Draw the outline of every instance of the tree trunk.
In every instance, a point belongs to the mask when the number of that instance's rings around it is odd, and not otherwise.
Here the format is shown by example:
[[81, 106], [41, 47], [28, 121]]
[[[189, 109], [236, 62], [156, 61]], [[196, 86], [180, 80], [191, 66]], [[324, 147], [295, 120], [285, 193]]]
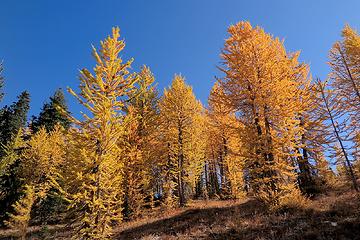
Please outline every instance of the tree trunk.
[[[311, 194], [315, 193], [316, 189], [315, 188], [315, 182], [312, 176], [310, 162], [309, 164], [308, 156], [308, 152], [306, 148], [307, 147], [303, 147], [302, 149], [302, 153], [301, 153], [299, 148], [298, 147], [297, 151], [299, 155], [302, 155], [297, 158], [297, 160], [300, 172], [298, 177], [299, 179], [299, 186], [302, 192], [305, 193]], [[302, 134], [302, 138], [301, 139], [303, 146], [306, 144], [305, 134]], [[303, 127], [304, 125], [304, 121], [302, 117], [300, 117], [300, 126]]]
[[183, 134], [181, 125], [179, 123], [178, 132], [178, 144], [179, 148], [178, 159], [178, 187], [179, 203], [180, 207], [184, 207], [186, 204], [186, 202], [184, 190], [184, 177], [185, 173], [184, 168], [184, 162], [183, 143]]
[[334, 118], [330, 109], [330, 107], [326, 97], [324, 88], [319, 79], [317, 79], [319, 88], [320, 86], [321, 94], [322, 98], [325, 104], [326, 110], [329, 116], [336, 138], [337, 139], [339, 143], [343, 154], [345, 158], [345, 160], [347, 164], [349, 173], [352, 180], [353, 186], [356, 191], [359, 191], [357, 184], [356, 179], [351, 163], [349, 159], [342, 140], [340, 136], [339, 132], [335, 123]]
[[355, 82], [351, 72], [349, 68], [348, 64], [343, 53], [341, 49], [339, 47], [339, 51], [341, 56], [347, 72], [352, 85], [358, 99], [359, 104], [360, 102], [360, 92]]

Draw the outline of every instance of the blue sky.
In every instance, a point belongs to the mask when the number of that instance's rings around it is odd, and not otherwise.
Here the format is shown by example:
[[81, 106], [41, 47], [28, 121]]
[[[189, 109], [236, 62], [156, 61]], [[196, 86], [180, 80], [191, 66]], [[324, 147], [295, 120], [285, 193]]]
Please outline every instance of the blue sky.
[[[215, 76], [220, 74], [216, 67], [220, 61], [219, 54], [226, 36], [226, 30], [228, 26], [242, 20], [248, 20], [254, 25], [259, 25], [274, 35], [284, 39], [288, 51], [301, 50], [301, 60], [310, 64], [313, 76], [325, 77], [329, 70], [326, 64], [328, 51], [336, 40], [340, 39], [340, 32], [345, 23], [349, 23], [353, 28], [360, 29], [360, 1], [337, 1], [333, 0], [291, 1], [190, 0], [102, 0], [61, 0], [56, 1], [44, 0], [1, 0], [0, 5], [0, 59], [4, 60], [6, 84], [4, 101], [0, 105], [11, 103], [21, 91], [28, 90], [32, 98], [30, 114], [37, 114], [43, 104], [56, 89], [69, 86], [77, 90], [78, 80], [78, 69], [85, 67], [92, 68], [94, 64], [91, 54], [91, 44], [98, 46], [99, 41], [106, 37], [111, 31], [111, 26], [119, 26], [127, 45], [123, 55], [126, 60], [132, 56], [135, 60], [133, 67], [135, 71], [143, 64], [150, 66], [161, 90], [170, 84], [174, 73], [181, 73], [193, 87], [197, 97], [205, 104]], [[66, 95], [72, 112], [77, 113], [82, 109], [71, 96]]]

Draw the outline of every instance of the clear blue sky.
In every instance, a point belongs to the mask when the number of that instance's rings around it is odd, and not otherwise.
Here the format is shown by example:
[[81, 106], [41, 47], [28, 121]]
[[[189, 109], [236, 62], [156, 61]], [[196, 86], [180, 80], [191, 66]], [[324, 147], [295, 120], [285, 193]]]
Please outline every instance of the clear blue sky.
[[[37, 114], [42, 105], [57, 88], [69, 86], [77, 89], [78, 81], [78, 69], [94, 66], [94, 62], [91, 56], [91, 44], [98, 46], [99, 41], [109, 34], [112, 26], [119, 26], [127, 44], [123, 58], [135, 57], [134, 71], [144, 64], [148, 64], [154, 73], [160, 89], [169, 85], [174, 73], [182, 73], [193, 87], [198, 98], [205, 104], [210, 89], [214, 81], [214, 76], [220, 74], [216, 67], [220, 61], [219, 56], [220, 50], [226, 37], [226, 30], [229, 25], [247, 19], [254, 25], [261, 25], [267, 32], [284, 39], [288, 51], [302, 50], [301, 59], [310, 64], [313, 76], [325, 77], [328, 72], [327, 62], [327, 53], [334, 41], [340, 39], [340, 32], [344, 24], [348, 23], [356, 29], [360, 29], [360, 1], [312, 0], [308, 1], [202, 0], [96, 0], [53, 0], [0, 0], [0, 59], [4, 59], [6, 83], [4, 100], [0, 105], [10, 104], [21, 91], [28, 90], [32, 98], [30, 114]], [[71, 111], [77, 113], [81, 109], [71, 96], [67, 95]]]

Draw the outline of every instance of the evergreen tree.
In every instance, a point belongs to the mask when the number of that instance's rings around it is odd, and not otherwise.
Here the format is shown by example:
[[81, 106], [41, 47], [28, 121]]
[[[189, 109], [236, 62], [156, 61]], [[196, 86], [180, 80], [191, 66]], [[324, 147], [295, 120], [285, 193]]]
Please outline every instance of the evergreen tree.
[[[4, 147], [8, 142], [12, 141], [20, 129], [22, 129], [26, 126], [27, 118], [27, 114], [29, 109], [30, 97], [28, 92], [24, 90], [18, 97], [18, 101], [9, 106], [6, 106], [2, 109], [0, 117], [0, 142]], [[4, 155], [2, 150], [0, 156]]]
[[25, 147], [25, 143], [23, 139], [23, 134], [21, 129], [16, 136], [13, 141], [9, 142], [7, 145], [2, 147], [4, 152], [0, 162], [0, 222], [7, 218], [6, 213], [12, 211], [11, 206], [17, 201], [21, 194], [21, 190], [23, 183], [19, 174], [19, 168], [21, 156], [21, 153]]
[[[25, 127], [27, 117], [27, 113], [29, 109], [29, 94], [25, 91], [18, 97], [18, 101], [9, 106], [6, 106], [2, 109], [0, 117], [0, 158], [2, 169], [3, 170], [0, 176], [0, 213], [4, 214], [9, 211], [10, 206], [19, 199], [21, 192], [22, 181], [19, 175], [20, 158], [20, 154], [23, 148], [22, 143], [23, 134], [22, 133]], [[1, 218], [4, 218], [2, 214]]]
[[51, 102], [45, 103], [38, 117], [33, 116], [31, 122], [30, 128], [35, 134], [43, 125], [47, 131], [52, 131], [58, 123], [67, 130], [70, 125], [70, 121], [68, 118], [69, 113], [68, 108], [66, 104], [64, 94], [62, 90], [58, 89], [50, 99]]

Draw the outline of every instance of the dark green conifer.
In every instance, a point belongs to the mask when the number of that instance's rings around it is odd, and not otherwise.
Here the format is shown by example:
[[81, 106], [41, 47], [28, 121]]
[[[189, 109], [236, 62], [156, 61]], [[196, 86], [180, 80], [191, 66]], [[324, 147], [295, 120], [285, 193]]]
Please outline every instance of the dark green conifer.
[[0, 143], [5, 146], [13, 139], [21, 128], [25, 128], [27, 120], [27, 114], [29, 110], [30, 96], [28, 92], [24, 90], [18, 97], [18, 101], [9, 106], [5, 106], [0, 113]]
[[51, 131], [54, 129], [55, 125], [59, 123], [61, 125], [66, 129], [70, 126], [70, 122], [65, 113], [68, 113], [68, 109], [63, 91], [59, 88], [50, 99], [50, 102], [45, 103], [38, 117], [33, 116], [31, 123], [31, 129], [34, 133], [40, 130], [43, 125], [47, 131]]
[[[6, 148], [12, 141], [16, 141], [16, 138], [21, 130], [26, 127], [27, 117], [28, 109], [29, 111], [30, 96], [28, 92], [24, 90], [18, 97], [18, 101], [13, 103], [9, 106], [5, 106], [0, 113], [0, 161], [4, 161], [7, 153]], [[5, 215], [4, 214], [9, 211], [10, 206], [17, 201], [21, 195], [21, 187], [22, 185], [21, 180], [18, 175], [18, 172], [20, 161], [19, 159], [15, 159], [10, 166], [7, 167], [8, 170], [0, 177], [0, 222], [4, 219]], [[21, 151], [21, 149], [16, 149], [13, 151]]]

